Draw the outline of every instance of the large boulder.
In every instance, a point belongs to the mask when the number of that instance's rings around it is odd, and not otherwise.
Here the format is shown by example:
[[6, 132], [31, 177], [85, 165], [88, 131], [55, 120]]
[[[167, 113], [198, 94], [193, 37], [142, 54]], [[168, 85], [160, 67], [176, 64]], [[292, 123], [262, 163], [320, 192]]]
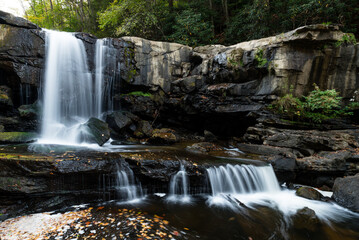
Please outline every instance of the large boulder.
[[82, 134], [81, 133], [81, 138], [83, 141], [92, 143], [96, 143], [100, 146], [101, 146], [109, 140], [110, 136], [110, 130], [107, 123], [100, 120], [96, 118], [90, 118], [86, 123], [81, 126], [81, 130]]
[[334, 199], [338, 204], [350, 209], [351, 210], [357, 212], [359, 212], [359, 174], [355, 174], [357, 175], [343, 178], [337, 178], [334, 183], [333, 190], [333, 197]]

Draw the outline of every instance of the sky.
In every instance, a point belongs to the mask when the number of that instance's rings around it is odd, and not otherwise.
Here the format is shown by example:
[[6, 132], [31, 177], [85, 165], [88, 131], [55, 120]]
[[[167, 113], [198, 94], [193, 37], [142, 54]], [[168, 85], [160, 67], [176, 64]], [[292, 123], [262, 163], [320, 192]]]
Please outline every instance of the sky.
[[17, 16], [23, 17], [24, 15], [24, 8], [26, 9], [28, 6], [28, 0], [0, 0], [0, 10], [3, 11], [11, 13]]

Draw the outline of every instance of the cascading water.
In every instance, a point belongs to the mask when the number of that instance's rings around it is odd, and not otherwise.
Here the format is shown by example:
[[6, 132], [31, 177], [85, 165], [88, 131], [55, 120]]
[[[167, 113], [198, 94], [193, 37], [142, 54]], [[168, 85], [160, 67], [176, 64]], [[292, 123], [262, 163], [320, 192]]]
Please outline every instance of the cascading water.
[[190, 196], [188, 195], [189, 183], [189, 179], [187, 175], [186, 171], [183, 165], [181, 163], [180, 170], [173, 176], [172, 177], [170, 183], [170, 189], [169, 196], [167, 199], [170, 201], [174, 201], [189, 202], [190, 200]]
[[[100, 118], [103, 111], [108, 110], [112, 110], [112, 89], [114, 80], [118, 69], [116, 65], [116, 50], [112, 48], [109, 40], [98, 40], [96, 44], [95, 61], [95, 75], [94, 80], [88, 66], [88, 61], [84, 44], [81, 40], [76, 38], [74, 34], [70, 33], [46, 30], [46, 54], [45, 77], [43, 105], [42, 134], [39, 143], [74, 145], [81, 143], [81, 131], [85, 131], [80, 125], [86, 122], [89, 118], [94, 117]], [[103, 107], [105, 101], [107, 106]]]
[[276, 192], [280, 191], [280, 188], [273, 170], [271, 166], [256, 167], [252, 165], [234, 165], [227, 164], [226, 166], [214, 167], [207, 169], [207, 171], [211, 186], [213, 196], [224, 193], [229, 194], [238, 194], [260, 192]]
[[133, 171], [129, 168], [127, 167], [125, 168], [117, 171], [117, 186], [115, 187], [117, 192], [118, 198], [119, 199], [129, 201], [138, 199], [142, 197], [143, 197], [143, 193], [142, 188], [140, 183], [136, 185], [135, 177]]
[[354, 215], [351, 212], [333, 203], [326, 203], [319, 201], [315, 201], [296, 196], [295, 191], [291, 190], [282, 190], [279, 185], [272, 167], [268, 166], [236, 165], [227, 164], [226, 166], [212, 167], [207, 170], [209, 180], [212, 192], [212, 196], [209, 197], [207, 203], [211, 206], [215, 205], [228, 207], [236, 211], [240, 211], [246, 208], [251, 208], [255, 209], [258, 206], [264, 206], [280, 210], [289, 222], [291, 216], [296, 214], [298, 210], [302, 209], [306, 207], [314, 210], [319, 219], [326, 221], [339, 221], [343, 219], [349, 219]]

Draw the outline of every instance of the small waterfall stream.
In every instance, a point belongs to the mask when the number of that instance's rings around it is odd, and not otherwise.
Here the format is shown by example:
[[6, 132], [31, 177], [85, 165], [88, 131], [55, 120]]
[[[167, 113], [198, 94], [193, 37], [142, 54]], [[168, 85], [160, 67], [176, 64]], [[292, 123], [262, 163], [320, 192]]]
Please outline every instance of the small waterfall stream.
[[181, 163], [180, 170], [171, 178], [169, 191], [169, 196], [167, 199], [170, 201], [175, 201], [188, 202], [190, 201], [190, 197], [188, 193], [189, 189], [189, 179], [186, 172], [185, 168]]
[[117, 198], [121, 200], [124, 200], [129, 201], [138, 199], [143, 197], [143, 191], [140, 183], [136, 183], [136, 180], [133, 171], [128, 167], [122, 168], [121, 170], [118, 166], [116, 184], [115, 188], [117, 193]]

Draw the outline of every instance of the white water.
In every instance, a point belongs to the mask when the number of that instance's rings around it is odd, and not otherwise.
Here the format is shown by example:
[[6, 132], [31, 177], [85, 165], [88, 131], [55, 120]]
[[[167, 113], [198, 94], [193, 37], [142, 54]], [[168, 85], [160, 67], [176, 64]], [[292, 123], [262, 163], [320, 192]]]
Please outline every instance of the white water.
[[129, 201], [136, 200], [143, 197], [143, 193], [142, 188], [140, 183], [136, 185], [136, 182], [135, 177], [133, 172], [130, 168], [126, 167], [125, 169], [119, 170], [117, 172], [117, 184], [116, 189], [118, 196], [118, 198], [122, 200]]
[[98, 39], [96, 43], [95, 62], [95, 91], [94, 95], [95, 111], [97, 116], [100, 117], [104, 110], [111, 111], [113, 110], [113, 86], [117, 71], [121, 67], [116, 65], [116, 50], [111, 45], [111, 39]]
[[184, 203], [185, 202], [190, 202], [190, 196], [188, 195], [189, 185], [189, 180], [185, 169], [183, 165], [181, 163], [180, 169], [175, 175], [171, 177], [169, 197], [167, 199], [170, 201], [179, 201]]
[[[41, 137], [38, 142], [42, 144], [51, 144], [78, 145], [82, 143], [81, 136], [81, 131], [87, 131], [80, 125], [86, 122], [89, 118], [94, 117], [100, 118], [104, 110], [112, 110], [112, 86], [116, 72], [116, 61], [113, 57], [116, 53], [114, 49], [110, 47], [109, 41], [103, 40], [98, 40], [96, 44], [95, 63], [95, 76], [94, 81], [88, 65], [85, 46], [81, 40], [76, 38], [72, 33], [61, 32], [46, 30], [46, 45], [45, 84], [44, 91], [42, 129]], [[104, 74], [105, 70], [113, 76], [105, 79]], [[108, 105], [104, 109], [103, 103], [105, 97], [110, 98], [105, 101]]]
[[344, 219], [349, 219], [356, 214], [348, 210], [333, 203], [327, 203], [319, 201], [310, 200], [296, 196], [295, 191], [291, 190], [281, 190], [272, 167], [270, 166], [235, 165], [227, 164], [226, 166], [214, 167], [207, 169], [209, 179], [212, 191], [212, 196], [210, 196], [207, 202], [210, 206], [218, 206], [227, 207], [240, 212], [248, 208], [256, 209], [257, 206], [266, 206], [272, 208], [277, 209], [283, 213], [287, 220], [299, 210], [305, 207], [313, 209], [320, 220], [325, 221], [340, 221]]

